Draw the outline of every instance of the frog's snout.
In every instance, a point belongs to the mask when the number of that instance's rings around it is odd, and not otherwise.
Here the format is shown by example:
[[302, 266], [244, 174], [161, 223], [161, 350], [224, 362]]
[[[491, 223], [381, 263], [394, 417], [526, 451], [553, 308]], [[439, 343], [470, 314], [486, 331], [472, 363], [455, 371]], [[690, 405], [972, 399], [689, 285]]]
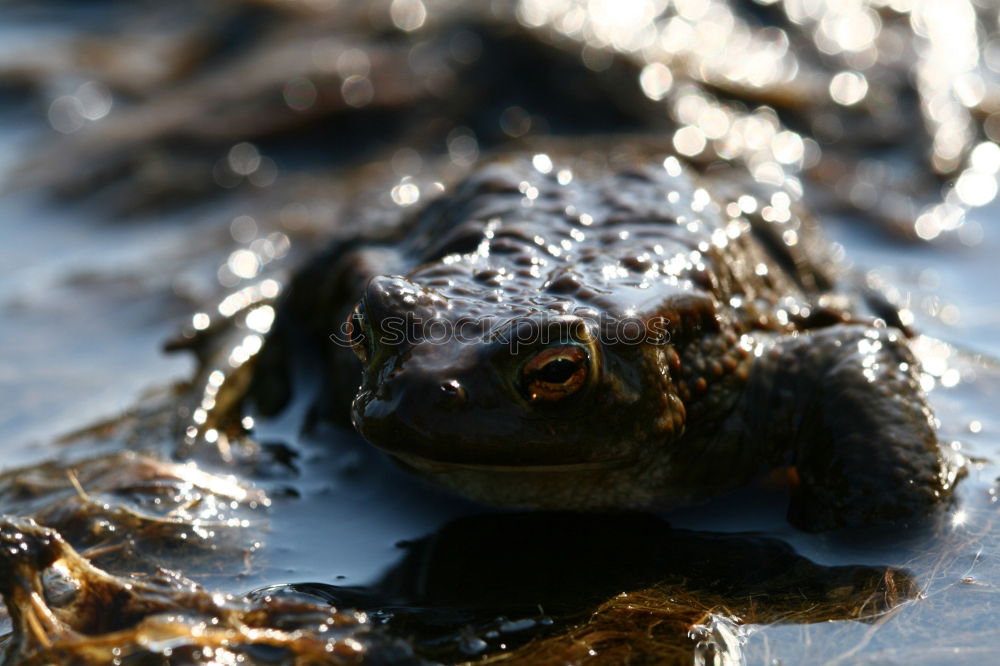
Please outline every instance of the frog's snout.
[[397, 399], [393, 400], [393, 416], [418, 432], [429, 433], [448, 428], [456, 419], [465, 420], [471, 407], [472, 397], [465, 383], [455, 378], [442, 379], [438, 377], [420, 376], [401, 377], [401, 381], [389, 390]]
[[355, 425], [365, 437], [377, 445], [387, 449], [408, 448], [423, 440], [434, 440], [445, 431], [466, 432], [471, 426], [472, 392], [456, 375], [430, 371], [413, 362], [378, 377], [362, 388], [356, 397], [353, 407]]

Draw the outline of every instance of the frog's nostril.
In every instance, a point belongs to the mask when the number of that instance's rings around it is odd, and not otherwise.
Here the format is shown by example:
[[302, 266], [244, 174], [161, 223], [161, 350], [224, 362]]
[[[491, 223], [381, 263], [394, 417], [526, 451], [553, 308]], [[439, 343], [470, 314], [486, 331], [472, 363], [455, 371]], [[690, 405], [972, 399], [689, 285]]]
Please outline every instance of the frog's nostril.
[[466, 400], [466, 389], [456, 380], [449, 380], [442, 383], [439, 387], [440, 392], [440, 397], [445, 404], [452, 405], [456, 405]]

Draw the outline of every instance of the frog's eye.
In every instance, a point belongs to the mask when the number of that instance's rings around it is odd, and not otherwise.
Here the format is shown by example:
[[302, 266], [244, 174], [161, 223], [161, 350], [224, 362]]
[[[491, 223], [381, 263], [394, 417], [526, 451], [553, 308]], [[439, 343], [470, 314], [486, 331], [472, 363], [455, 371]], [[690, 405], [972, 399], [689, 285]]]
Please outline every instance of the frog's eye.
[[523, 389], [528, 398], [533, 401], [557, 401], [575, 393], [583, 387], [587, 376], [589, 361], [587, 350], [577, 345], [563, 345], [542, 350], [527, 360], [522, 367], [522, 383]]
[[371, 355], [371, 336], [367, 326], [363, 303], [359, 303], [347, 318], [346, 324], [346, 328], [348, 339], [352, 349], [356, 355], [363, 363], [367, 363]]

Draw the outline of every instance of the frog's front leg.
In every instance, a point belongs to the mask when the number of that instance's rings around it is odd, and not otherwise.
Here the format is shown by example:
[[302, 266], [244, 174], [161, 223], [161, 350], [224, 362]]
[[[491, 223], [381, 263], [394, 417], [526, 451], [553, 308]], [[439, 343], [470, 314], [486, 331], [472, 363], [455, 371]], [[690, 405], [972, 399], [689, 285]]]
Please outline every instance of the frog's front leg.
[[793, 464], [799, 478], [793, 489], [788, 519], [803, 530], [818, 531], [842, 527], [881, 524], [904, 525], [929, 515], [950, 496], [955, 475], [950, 473], [939, 448], [930, 409], [919, 386], [917, 363], [898, 330], [855, 325], [838, 325], [775, 340], [754, 360], [740, 407], [740, 420], [755, 434], [764, 437], [775, 453]]
[[366, 243], [359, 239], [336, 244], [313, 260], [294, 280], [279, 309], [280, 314], [259, 357], [247, 397], [252, 401], [258, 414], [273, 417], [287, 407], [293, 392], [291, 372], [294, 354], [302, 352], [302, 347], [319, 340], [321, 347], [315, 351], [324, 357], [321, 394], [318, 404], [324, 418], [342, 424], [349, 424], [349, 407], [360, 381], [361, 367], [345, 336], [345, 321], [371, 278], [379, 273], [399, 273], [404, 260], [396, 249], [387, 245]]

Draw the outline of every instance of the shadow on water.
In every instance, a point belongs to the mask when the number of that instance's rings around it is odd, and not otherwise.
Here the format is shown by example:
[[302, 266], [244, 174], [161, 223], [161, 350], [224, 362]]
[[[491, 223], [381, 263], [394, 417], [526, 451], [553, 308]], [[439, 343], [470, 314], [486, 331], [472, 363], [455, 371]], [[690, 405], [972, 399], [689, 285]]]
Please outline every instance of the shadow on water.
[[[451, 661], [480, 654], [517, 649], [534, 640], [527, 653], [546, 658], [571, 658], [574, 651], [596, 650], [611, 661], [624, 649], [637, 658], [653, 659], [669, 654], [687, 654], [694, 645], [688, 635], [692, 627], [723, 621], [738, 638], [737, 618], [750, 623], [790, 622], [805, 623], [845, 620], [877, 621], [886, 611], [919, 594], [916, 580], [905, 570], [873, 566], [821, 566], [801, 556], [783, 541], [760, 535], [726, 535], [673, 529], [659, 517], [638, 513], [587, 515], [564, 513], [474, 515], [453, 521], [430, 535], [404, 545], [406, 556], [377, 582], [361, 589], [318, 583], [267, 586], [251, 595], [299, 594], [344, 607], [359, 607], [387, 625], [393, 634], [413, 637], [418, 651], [430, 658]], [[543, 638], [556, 636], [572, 628], [576, 638]], [[716, 649], [732, 649], [723, 643]]]

